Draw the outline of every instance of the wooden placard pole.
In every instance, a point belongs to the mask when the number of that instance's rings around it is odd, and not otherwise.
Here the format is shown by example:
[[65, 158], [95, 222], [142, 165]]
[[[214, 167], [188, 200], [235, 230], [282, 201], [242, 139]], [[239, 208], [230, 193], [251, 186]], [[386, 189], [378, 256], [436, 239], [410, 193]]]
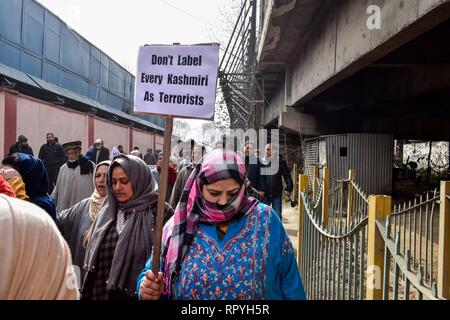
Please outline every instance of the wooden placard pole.
[[171, 152], [171, 142], [173, 127], [173, 117], [168, 116], [170, 117], [166, 117], [166, 124], [164, 136], [163, 155], [161, 170], [159, 189], [158, 204], [156, 219], [156, 237], [154, 245], [153, 253], [152, 268], [152, 272], [156, 275], [158, 274], [160, 267], [160, 262], [162, 239], [162, 233], [164, 222], [164, 216], [166, 193], [167, 193], [168, 179], [169, 160]]
[[[175, 48], [181, 44], [174, 42], [173, 46], [159, 45], [147, 45], [140, 48], [138, 56], [138, 75], [135, 88], [135, 96], [134, 111], [138, 114], [156, 114], [166, 118], [166, 126], [164, 135], [163, 158], [162, 157], [155, 235], [153, 251], [152, 270], [156, 276], [160, 268], [160, 263], [162, 244], [162, 232], [164, 224], [164, 215], [169, 173], [169, 160], [171, 153], [173, 122], [175, 117], [194, 119], [211, 119], [214, 114], [214, 103], [216, 99], [217, 73], [219, 61], [219, 44], [189, 45]], [[171, 79], [173, 74], [183, 74], [188, 77], [199, 77], [203, 79], [202, 85], [194, 87], [187, 82], [184, 89], [174, 86], [179, 81]], [[189, 86], [189, 92], [185, 91]]]

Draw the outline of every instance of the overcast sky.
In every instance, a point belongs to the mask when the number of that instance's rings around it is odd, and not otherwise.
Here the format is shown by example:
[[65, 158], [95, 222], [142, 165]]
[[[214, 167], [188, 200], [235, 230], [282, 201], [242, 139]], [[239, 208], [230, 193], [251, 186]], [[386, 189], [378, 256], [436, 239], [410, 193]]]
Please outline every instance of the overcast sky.
[[[37, 0], [58, 16], [72, 28], [132, 73], [135, 74], [139, 47], [146, 44], [170, 44], [177, 42], [184, 44], [189, 44], [221, 42], [222, 51], [228, 40], [228, 30], [233, 26], [235, 18], [232, 18], [233, 6], [233, 0], [130, 0], [122, 1], [100, 0]], [[204, 121], [188, 121], [196, 130]], [[199, 139], [194, 132], [192, 138]]]
[[192, 44], [209, 42], [226, 41], [226, 34], [224, 30], [227, 26], [225, 15], [230, 11], [231, 0], [137, 0], [116, 1], [106, 0], [38, 0], [80, 34], [134, 74], [136, 69], [137, 54], [140, 46], [147, 44], [170, 44], [177, 42], [184, 44]]

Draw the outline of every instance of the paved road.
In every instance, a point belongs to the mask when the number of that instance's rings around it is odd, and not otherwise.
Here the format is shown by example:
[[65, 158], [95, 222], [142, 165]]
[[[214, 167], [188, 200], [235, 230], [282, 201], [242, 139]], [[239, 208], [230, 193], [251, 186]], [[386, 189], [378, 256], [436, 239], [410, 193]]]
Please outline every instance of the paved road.
[[298, 206], [292, 208], [289, 203], [283, 203], [283, 213], [282, 211], [283, 219], [283, 224], [291, 240], [294, 247], [295, 253], [297, 250], [297, 243], [298, 221]]

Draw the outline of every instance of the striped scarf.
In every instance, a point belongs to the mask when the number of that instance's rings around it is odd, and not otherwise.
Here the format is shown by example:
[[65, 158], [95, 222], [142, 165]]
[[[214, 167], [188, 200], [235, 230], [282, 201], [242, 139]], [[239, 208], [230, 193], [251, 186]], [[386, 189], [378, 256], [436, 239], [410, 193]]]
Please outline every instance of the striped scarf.
[[[185, 186], [179, 203], [172, 218], [165, 226], [163, 232], [161, 265], [165, 267], [164, 277], [167, 293], [171, 295], [174, 281], [188, 250], [197, 231], [199, 222], [219, 226], [253, 213], [258, 201], [246, 196], [245, 181], [245, 164], [236, 153], [223, 150], [214, 150], [208, 154], [196, 165]], [[241, 185], [239, 192], [224, 205], [219, 206], [203, 199], [202, 192], [203, 186], [231, 178]]]

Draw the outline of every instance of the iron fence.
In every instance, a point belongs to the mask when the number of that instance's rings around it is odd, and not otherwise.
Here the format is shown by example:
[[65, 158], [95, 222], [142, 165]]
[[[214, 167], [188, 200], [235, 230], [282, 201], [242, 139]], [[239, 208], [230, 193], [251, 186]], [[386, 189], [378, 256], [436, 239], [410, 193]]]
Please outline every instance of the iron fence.
[[[349, 186], [358, 186], [353, 182], [346, 180], [334, 181], [332, 190], [328, 195], [324, 190], [325, 185], [324, 181], [317, 180], [316, 189], [313, 198], [310, 193], [301, 193], [301, 200], [306, 211], [302, 216], [302, 251], [301, 269], [304, 276], [305, 288], [310, 299], [319, 300], [365, 299], [365, 272], [367, 261], [367, 213], [358, 215], [364, 219], [348, 219], [348, 214], [353, 214], [367, 210], [367, 200], [356, 197], [352, 203], [354, 211], [347, 211], [347, 204]], [[323, 214], [323, 196], [328, 197], [329, 214], [326, 218]], [[347, 224], [351, 220], [351, 225]]]
[[437, 299], [437, 270], [439, 230], [439, 212], [440, 196], [437, 190], [433, 192], [427, 192], [413, 201], [395, 206], [392, 214], [384, 221], [377, 221], [378, 228], [383, 236], [385, 244], [383, 288], [383, 299], [420, 299]]
[[316, 175], [311, 179], [305, 175], [300, 176], [299, 192], [299, 266], [309, 299], [322, 300], [384, 299], [389, 300], [405, 299], [430, 300], [448, 299], [450, 295], [449, 253], [450, 239], [450, 224], [449, 217], [450, 209], [449, 182], [442, 182], [441, 189], [425, 193], [412, 201], [391, 207], [391, 198], [386, 196], [368, 196], [354, 180], [355, 173], [350, 171], [349, 180], [337, 180], [329, 181], [329, 170], [325, 168], [323, 178], [319, 179]]

